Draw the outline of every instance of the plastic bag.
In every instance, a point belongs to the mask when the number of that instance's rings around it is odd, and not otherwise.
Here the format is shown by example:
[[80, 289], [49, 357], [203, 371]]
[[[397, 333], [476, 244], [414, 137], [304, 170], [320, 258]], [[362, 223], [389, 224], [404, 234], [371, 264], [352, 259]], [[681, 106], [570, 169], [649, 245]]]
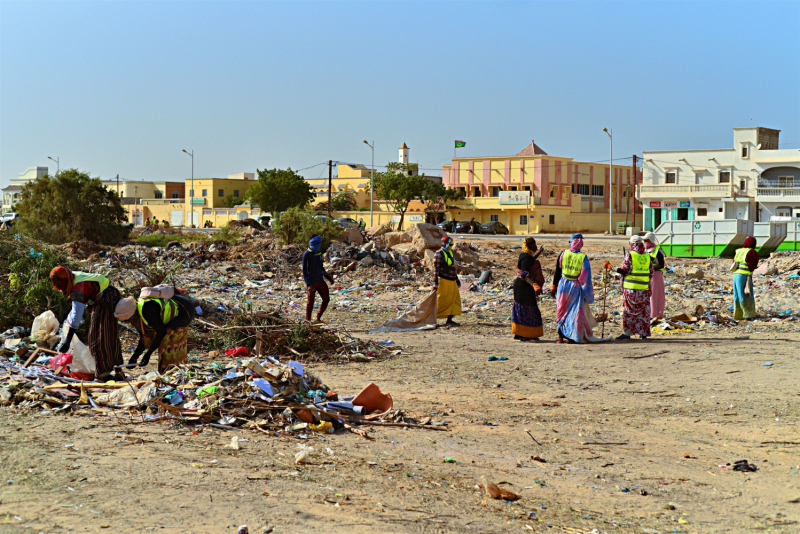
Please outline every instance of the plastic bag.
[[[91, 374], [96, 374], [96, 366], [95, 361], [90, 352], [87, 346], [83, 344], [76, 334], [72, 339], [70, 347], [67, 349], [62, 347], [62, 351], [68, 352], [73, 354], [73, 360], [70, 366], [70, 371]], [[65, 321], [62, 325], [58, 340], [63, 338], [68, 328]]]
[[59, 324], [57, 319], [52, 311], [48, 310], [35, 318], [31, 330], [31, 337], [34, 342], [45, 345], [52, 349], [60, 339], [59, 332]]
[[174, 295], [174, 287], [166, 284], [160, 284], [155, 286], [142, 288], [139, 298], [145, 299], [148, 298], [154, 298], [171, 299]]

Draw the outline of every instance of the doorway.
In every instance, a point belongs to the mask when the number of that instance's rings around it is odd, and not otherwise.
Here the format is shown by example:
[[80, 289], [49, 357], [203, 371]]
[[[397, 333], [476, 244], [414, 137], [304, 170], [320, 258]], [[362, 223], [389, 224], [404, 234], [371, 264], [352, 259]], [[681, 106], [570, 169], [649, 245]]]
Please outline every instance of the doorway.
[[738, 219], [746, 219], [746, 208], [743, 206], [737, 206], [735, 212], [736, 213], [735, 218]]
[[652, 230], [656, 230], [661, 225], [662, 221], [662, 209], [651, 209], [652, 213], [653, 213], [652, 218]]

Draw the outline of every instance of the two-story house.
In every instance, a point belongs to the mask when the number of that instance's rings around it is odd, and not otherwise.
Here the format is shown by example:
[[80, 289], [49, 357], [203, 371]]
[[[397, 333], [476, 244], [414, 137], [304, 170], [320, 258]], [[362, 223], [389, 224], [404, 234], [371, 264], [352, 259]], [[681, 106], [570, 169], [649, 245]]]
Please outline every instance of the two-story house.
[[732, 148], [655, 151], [644, 151], [643, 183], [637, 189], [637, 197], [644, 206], [644, 230], [654, 230], [664, 221], [677, 220], [742, 219], [757, 221], [768, 221], [776, 218], [800, 217], [800, 149], [779, 149], [779, 130], [760, 127], [735, 128]]

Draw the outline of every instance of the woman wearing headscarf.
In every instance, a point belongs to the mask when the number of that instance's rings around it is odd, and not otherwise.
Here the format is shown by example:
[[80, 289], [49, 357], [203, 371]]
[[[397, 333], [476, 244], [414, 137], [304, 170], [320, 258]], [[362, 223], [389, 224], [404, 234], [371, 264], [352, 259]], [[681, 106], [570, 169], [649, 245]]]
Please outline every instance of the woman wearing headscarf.
[[434, 275], [433, 288], [437, 293], [437, 319], [447, 318], [445, 326], [459, 326], [452, 318], [462, 314], [460, 293], [459, 289], [460, 281], [457, 275], [454, 256], [452, 249], [453, 239], [445, 235], [442, 239], [442, 247], [434, 254]]
[[590, 264], [587, 255], [581, 252], [583, 245], [583, 237], [581, 233], [572, 234], [569, 249], [561, 252], [557, 261], [551, 293], [556, 299], [557, 317], [559, 343], [582, 343], [587, 339], [592, 340], [591, 326], [587, 313], [587, 304], [594, 302], [594, 295]]
[[153, 351], [159, 349], [158, 371], [163, 374], [172, 366], [188, 362], [188, 336], [189, 326], [196, 316], [196, 311], [190, 299], [176, 294], [170, 299], [153, 297], [134, 299], [130, 297], [120, 300], [115, 309], [115, 317], [122, 321], [129, 321], [140, 334], [139, 343], [127, 364], [136, 364], [140, 354], [145, 353], [138, 365], [142, 367], [147, 366]]
[[329, 289], [324, 279], [328, 279], [333, 284], [333, 277], [328, 274], [323, 265], [321, 248], [322, 240], [320, 236], [313, 235], [309, 242], [309, 246], [308, 250], [304, 252], [302, 259], [302, 270], [303, 276], [307, 289], [306, 321], [310, 322], [312, 313], [314, 307], [315, 295], [318, 292], [321, 298], [321, 303], [318, 311], [316, 315], [316, 323], [322, 322], [321, 318], [329, 303]]
[[755, 248], [757, 244], [756, 239], [751, 236], [746, 238], [742, 247], [736, 251], [733, 264], [731, 268], [733, 274], [734, 320], [751, 319], [756, 318], [756, 309], [754, 295], [752, 274], [758, 264], [759, 257]]
[[117, 320], [114, 315], [115, 308], [122, 296], [104, 275], [74, 271], [60, 265], [51, 271], [50, 278], [54, 288], [59, 290], [73, 304], [66, 321], [69, 332], [57, 347], [57, 351], [68, 350], [75, 332], [80, 324], [86, 307], [91, 311], [88, 336], [88, 347], [96, 365], [96, 379], [106, 381], [110, 379], [115, 366], [123, 364], [121, 346], [117, 328]]
[[651, 318], [650, 301], [651, 296], [650, 281], [653, 271], [653, 262], [650, 254], [645, 252], [644, 240], [639, 235], [635, 235], [630, 238], [631, 251], [626, 254], [622, 266], [616, 270], [623, 278], [623, 334], [617, 337], [618, 340], [627, 340], [638, 334], [642, 340], [650, 336], [650, 322]]
[[651, 313], [651, 318], [656, 318], [664, 315], [665, 305], [665, 292], [663, 271], [665, 266], [665, 256], [659, 245], [653, 232], [648, 232], [644, 237], [645, 250], [651, 257], [651, 261], [653, 268], [653, 274], [650, 287], [651, 293], [650, 303]]
[[537, 258], [543, 249], [537, 250], [535, 238], [527, 237], [522, 244], [523, 251], [520, 255], [518, 261], [518, 275], [513, 284], [514, 302], [512, 312], [512, 331], [515, 340], [524, 341], [537, 340], [544, 334], [541, 314], [538, 307], [537, 296], [541, 294], [545, 282], [540, 263]]

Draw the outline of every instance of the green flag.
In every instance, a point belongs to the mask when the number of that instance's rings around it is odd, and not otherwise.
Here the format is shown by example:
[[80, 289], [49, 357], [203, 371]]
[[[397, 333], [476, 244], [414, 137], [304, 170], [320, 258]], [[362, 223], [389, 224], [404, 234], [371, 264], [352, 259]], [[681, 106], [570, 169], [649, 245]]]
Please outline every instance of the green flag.
[[456, 140], [455, 143], [455, 148], [458, 148], [465, 147], [466, 143], [465, 141]]

